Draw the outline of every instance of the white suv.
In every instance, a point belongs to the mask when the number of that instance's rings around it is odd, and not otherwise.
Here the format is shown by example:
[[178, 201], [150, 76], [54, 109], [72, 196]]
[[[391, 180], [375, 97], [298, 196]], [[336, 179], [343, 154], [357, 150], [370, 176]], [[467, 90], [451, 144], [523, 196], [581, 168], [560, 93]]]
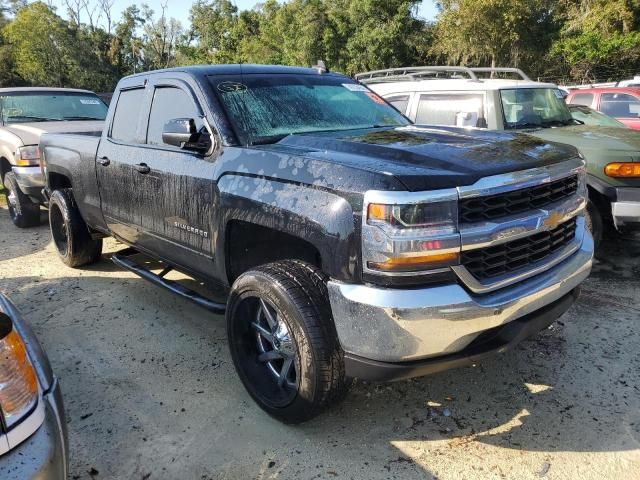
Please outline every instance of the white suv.
[[[545, 116], [539, 120], [545, 121], [570, 123], [571, 118], [566, 109], [561, 93], [556, 85], [533, 81], [519, 69], [511, 68], [421, 67], [384, 70], [365, 73], [355, 76], [359, 81], [366, 84], [373, 90], [418, 124], [487, 128], [491, 130], [518, 129], [530, 127], [534, 122], [526, 122], [527, 117], [534, 118], [534, 113], [526, 111], [527, 103], [519, 102], [514, 98], [516, 90], [531, 89], [540, 97], [537, 101], [545, 106]], [[479, 78], [485, 73], [515, 74], [518, 79], [490, 78]]]

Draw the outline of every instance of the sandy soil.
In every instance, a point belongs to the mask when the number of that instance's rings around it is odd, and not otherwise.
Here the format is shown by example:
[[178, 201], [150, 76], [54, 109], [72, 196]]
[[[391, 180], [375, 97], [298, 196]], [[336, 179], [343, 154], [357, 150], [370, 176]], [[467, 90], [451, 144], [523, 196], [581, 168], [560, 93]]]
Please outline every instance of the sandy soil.
[[[6, 210], [0, 209], [0, 289], [8, 293], [37, 331], [63, 387], [70, 428], [71, 478], [166, 479], [430, 479], [627, 479], [640, 478], [640, 319], [640, 238], [615, 239], [607, 244], [606, 261], [598, 263], [577, 305], [549, 330], [509, 353], [478, 366], [391, 385], [357, 384], [345, 403], [318, 419], [299, 427], [284, 426], [265, 415], [252, 403], [235, 374], [227, 348], [223, 317], [213, 316], [112, 265], [106, 257], [99, 264], [82, 270], [67, 269], [56, 257], [46, 225], [20, 232], [10, 224]], [[106, 253], [122, 248], [113, 241], [106, 242]]]

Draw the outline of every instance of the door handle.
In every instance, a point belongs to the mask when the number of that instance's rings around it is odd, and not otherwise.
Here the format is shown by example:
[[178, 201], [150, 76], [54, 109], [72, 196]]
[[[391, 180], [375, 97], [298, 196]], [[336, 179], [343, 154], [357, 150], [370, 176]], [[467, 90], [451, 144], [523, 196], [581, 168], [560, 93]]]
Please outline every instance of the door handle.
[[148, 174], [151, 170], [149, 166], [145, 163], [140, 163], [142, 164], [135, 165], [134, 167], [139, 173], [144, 174]]
[[100, 165], [105, 166], [105, 167], [110, 165], [110, 160], [109, 158], [105, 156], [106, 157], [99, 157], [97, 161]]

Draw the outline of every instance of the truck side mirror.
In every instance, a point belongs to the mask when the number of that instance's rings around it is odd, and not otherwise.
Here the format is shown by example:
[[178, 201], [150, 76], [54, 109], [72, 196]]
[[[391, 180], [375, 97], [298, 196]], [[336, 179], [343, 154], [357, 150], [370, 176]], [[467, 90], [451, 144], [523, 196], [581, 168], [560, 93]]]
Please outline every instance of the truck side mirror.
[[174, 146], [185, 150], [189, 150], [204, 153], [210, 149], [212, 141], [208, 132], [204, 131], [198, 131], [196, 124], [194, 119], [184, 118], [177, 118], [167, 122], [163, 128], [162, 139], [165, 144]]

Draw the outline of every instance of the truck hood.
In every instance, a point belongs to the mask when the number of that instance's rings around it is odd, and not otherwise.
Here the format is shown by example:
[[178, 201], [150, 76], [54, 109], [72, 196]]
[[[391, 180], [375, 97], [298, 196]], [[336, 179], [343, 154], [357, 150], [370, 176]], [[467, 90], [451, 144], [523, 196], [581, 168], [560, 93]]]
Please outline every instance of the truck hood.
[[3, 129], [19, 137], [24, 145], [33, 145], [38, 144], [41, 136], [45, 133], [67, 133], [86, 134], [90, 135], [101, 134], [104, 126], [104, 121], [57, 121], [53, 122], [15, 123], [4, 126]]
[[298, 134], [289, 136], [269, 148], [276, 150], [297, 151], [304, 156], [388, 175], [394, 176], [411, 192], [471, 185], [483, 177], [533, 168], [560, 162], [577, 156], [577, 151], [569, 146], [549, 143], [528, 135], [451, 127], [410, 126], [397, 128], [384, 128], [323, 133]]
[[547, 141], [559, 142], [568, 144], [574, 146], [585, 153], [589, 151], [599, 151], [602, 153], [633, 153], [636, 158], [640, 155], [640, 133], [631, 129], [614, 127], [577, 125], [575, 126], [552, 128], [532, 132], [532, 135]]

